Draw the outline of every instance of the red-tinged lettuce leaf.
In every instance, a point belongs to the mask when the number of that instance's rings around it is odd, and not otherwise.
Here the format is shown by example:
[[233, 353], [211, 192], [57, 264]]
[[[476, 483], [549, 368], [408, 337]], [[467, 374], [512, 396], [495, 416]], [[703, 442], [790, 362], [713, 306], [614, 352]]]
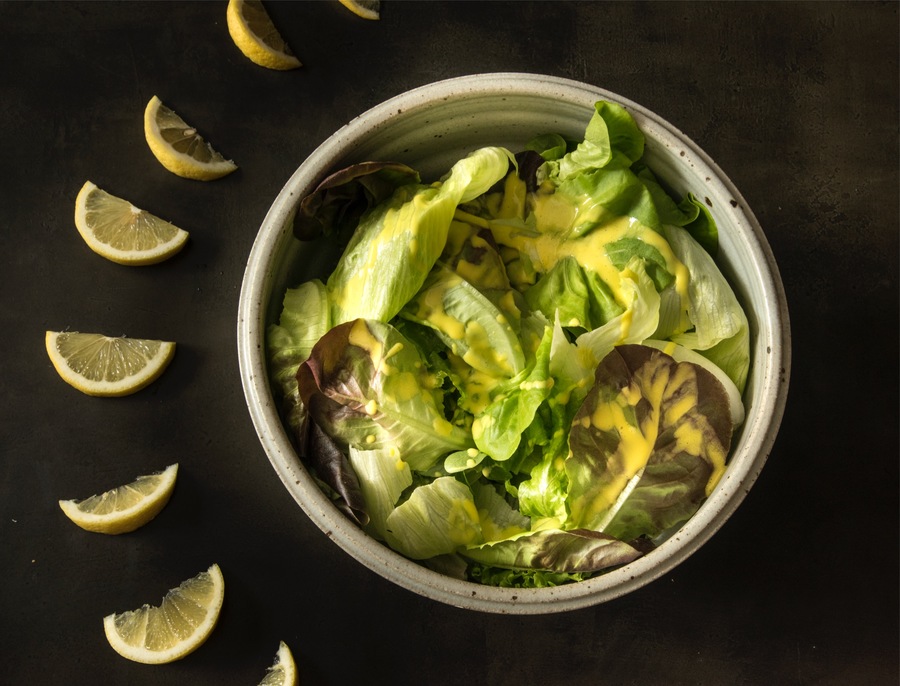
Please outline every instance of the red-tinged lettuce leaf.
[[569, 439], [571, 454], [566, 463], [569, 485], [570, 525], [605, 532], [628, 541], [641, 536], [652, 537], [687, 520], [697, 510], [723, 473], [733, 430], [727, 396], [720, 382], [709, 371], [688, 362], [678, 362], [656, 349], [636, 344], [616, 347], [596, 368], [595, 383], [574, 419]]
[[360, 450], [392, 450], [414, 470], [426, 470], [445, 454], [473, 447], [469, 433], [451, 424], [444, 416], [439, 382], [427, 371], [420, 353], [410, 340], [389, 324], [373, 320], [357, 319], [333, 328], [313, 347], [309, 358], [298, 369], [298, 384], [300, 396], [310, 415], [337, 444], [343, 447], [353, 446]]
[[530, 569], [566, 573], [595, 572], [628, 563], [641, 556], [641, 552], [630, 545], [603, 533], [587, 530], [570, 530], [550, 529], [524, 534], [514, 538], [465, 549], [460, 552], [466, 558], [484, 565], [513, 569]]
[[324, 179], [311, 194], [302, 199], [294, 219], [293, 229], [295, 237], [301, 240], [311, 240], [323, 235], [354, 228], [364, 212], [392, 195], [396, 188], [411, 183], [418, 183], [420, 179], [418, 172], [402, 163], [386, 162], [363, 162], [345, 168], [333, 173]]
[[648, 464], [635, 485], [604, 529], [607, 533], [623, 540], [633, 540], [641, 536], [653, 537], [689, 519], [697, 510], [705, 498], [706, 488], [711, 476], [711, 468], [709, 463], [695, 455], [681, 451], [673, 451], [668, 459], [663, 458], [660, 451]]
[[535, 192], [538, 187], [537, 173], [540, 168], [546, 161], [540, 152], [533, 150], [528, 150], [515, 154], [518, 170], [518, 175], [521, 180], [525, 182], [528, 192]]
[[335, 505], [360, 526], [365, 526], [369, 520], [359, 481], [346, 456], [339, 446], [308, 416], [298, 431], [298, 443], [302, 460], [314, 471], [316, 477], [329, 488], [335, 497]]

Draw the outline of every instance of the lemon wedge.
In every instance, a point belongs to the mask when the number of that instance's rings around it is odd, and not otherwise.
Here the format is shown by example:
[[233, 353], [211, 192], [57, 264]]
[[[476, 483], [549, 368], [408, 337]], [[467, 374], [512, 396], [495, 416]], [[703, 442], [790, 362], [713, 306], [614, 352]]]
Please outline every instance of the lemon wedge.
[[94, 252], [114, 262], [127, 265], [145, 265], [158, 263], [178, 253], [187, 241], [188, 233], [176, 226], [136, 207], [128, 201], [110, 194], [88, 180], [78, 193], [75, 205], [75, 225], [83, 239]]
[[300, 67], [301, 63], [279, 33], [265, 8], [260, 0], [229, 0], [226, 16], [229, 33], [233, 41], [245, 56], [258, 65], [275, 70], [290, 70]]
[[224, 598], [224, 581], [219, 565], [213, 564], [209, 569], [169, 590], [159, 606], [144, 605], [139, 609], [106, 616], [103, 620], [107, 640], [115, 651], [129, 660], [147, 664], [159, 664], [168, 663], [185, 657], [204, 643], [216, 625]]
[[380, 20], [380, 0], [340, 0], [341, 4], [358, 16], [370, 20]]
[[45, 335], [45, 347], [52, 363], [63, 380], [82, 392], [94, 396], [122, 396], [137, 392], [159, 377], [168, 365], [174, 355], [175, 343], [163, 341], [120, 337], [110, 337], [99, 333], [62, 332], [47, 331]]
[[81, 528], [89, 531], [114, 535], [133, 531], [149, 522], [160, 512], [170, 499], [176, 480], [178, 468], [178, 463], [171, 465], [161, 472], [139, 477], [134, 481], [80, 501], [72, 500], [60, 500], [59, 505], [67, 517]]
[[266, 675], [258, 686], [296, 686], [297, 682], [297, 677], [296, 666], [291, 652], [287, 645], [282, 641], [279, 645], [274, 664], [268, 668]]
[[146, 106], [144, 116], [144, 130], [146, 140], [153, 154], [164, 167], [173, 173], [184, 178], [207, 181], [220, 178], [235, 171], [237, 167], [233, 161], [227, 160], [199, 135], [196, 128], [189, 125], [177, 114], [154, 95]]

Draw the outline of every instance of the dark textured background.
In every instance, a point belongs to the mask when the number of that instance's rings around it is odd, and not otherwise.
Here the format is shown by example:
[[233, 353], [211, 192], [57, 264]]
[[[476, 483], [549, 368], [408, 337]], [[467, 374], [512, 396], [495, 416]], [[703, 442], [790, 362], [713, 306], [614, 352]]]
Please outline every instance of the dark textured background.
[[[0, 389], [0, 683], [257, 684], [282, 639], [294, 650], [303, 684], [896, 684], [898, 666], [898, 3], [552, 3], [384, 2], [381, 22], [363, 22], [335, 2], [269, 3], [270, 13], [306, 66], [283, 74], [252, 65], [230, 42], [223, 3], [0, 3], [0, 157], [4, 170], [0, 222], [0, 356], [3, 372]], [[779, 438], [761, 477], [741, 508], [713, 539], [680, 567], [643, 589], [608, 604], [561, 615], [522, 617], [484, 615], [447, 607], [395, 587], [349, 558], [306, 518], [281, 485], [257, 440], [243, 401], [235, 345], [236, 311], [243, 269], [258, 226], [279, 189], [308, 153], [346, 121], [388, 97], [439, 78], [497, 70], [544, 72], [599, 85], [658, 112], [695, 139], [731, 177], [757, 215], [778, 259], [790, 304], [793, 338], [791, 393]], [[220, 623], [206, 645], [180, 663], [154, 667], [130, 663], [107, 647], [100, 620], [105, 614], [159, 601], [165, 591], [215, 561], [222, 565], [228, 591]], [[135, 396], [111, 400], [85, 397], [59, 380], [43, 349], [43, 332], [67, 328], [178, 341], [176, 359], [161, 380]], [[191, 231], [190, 245], [175, 259], [149, 268], [122, 268], [88, 251], [72, 224], [75, 195], [86, 179]], [[56, 500], [84, 497], [178, 460], [182, 469], [173, 500], [157, 519], [136, 533], [117, 538], [85, 533], [64, 519]], [[241, 170], [209, 185], [176, 178], [154, 161], [142, 138], [142, 111], [154, 93], [199, 128]]]

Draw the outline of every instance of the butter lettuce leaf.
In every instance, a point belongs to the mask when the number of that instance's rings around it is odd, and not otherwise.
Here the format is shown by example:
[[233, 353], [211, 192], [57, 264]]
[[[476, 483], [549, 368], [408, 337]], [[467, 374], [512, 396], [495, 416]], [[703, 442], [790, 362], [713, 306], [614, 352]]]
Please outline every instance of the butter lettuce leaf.
[[479, 517], [472, 493], [468, 486], [452, 477], [446, 476], [415, 488], [408, 499], [399, 505], [387, 516], [385, 524], [385, 538], [392, 548], [412, 559], [420, 560], [454, 552], [458, 549], [482, 541], [482, 532]]
[[309, 358], [299, 367], [298, 380], [300, 395], [312, 418], [341, 445], [359, 450], [393, 450], [414, 470], [426, 470], [448, 453], [474, 446], [469, 432], [450, 423], [444, 416], [442, 394], [435, 378], [424, 365], [422, 356], [410, 341], [388, 323], [359, 319], [332, 328], [314, 347]]
[[422, 288], [401, 312], [401, 316], [434, 329], [438, 336], [451, 351], [476, 370], [498, 378], [510, 378], [523, 370], [525, 363], [525, 355], [516, 332], [506, 316], [478, 289], [457, 273], [438, 263], [429, 275]]
[[560, 573], [597, 572], [628, 563], [641, 556], [641, 552], [627, 543], [600, 532], [588, 530], [571, 530], [549, 529], [525, 533], [513, 538], [466, 548], [460, 553], [466, 558], [484, 565], [515, 569], [547, 570]]
[[311, 194], [301, 200], [293, 224], [294, 236], [300, 240], [311, 240], [323, 235], [340, 234], [354, 230], [363, 212], [387, 199], [398, 187], [411, 183], [419, 184], [420, 178], [418, 172], [404, 164], [389, 162], [364, 162], [350, 166], [331, 174], [322, 181]]
[[623, 307], [617, 302], [610, 288], [597, 273], [582, 266], [575, 257], [567, 256], [558, 262], [532, 286], [524, 293], [526, 301], [532, 310], [541, 311], [551, 322], [557, 316], [566, 327], [594, 330], [624, 312]]
[[384, 541], [387, 517], [393, 510], [403, 493], [413, 482], [412, 473], [407, 463], [400, 459], [396, 449], [362, 450], [349, 446], [349, 463], [359, 480], [359, 486], [369, 520], [366, 530], [377, 539]]
[[266, 333], [267, 356], [271, 378], [283, 401], [283, 415], [294, 432], [299, 431], [305, 416], [305, 411], [300, 399], [296, 375], [300, 365], [308, 358], [314, 345], [330, 329], [330, 309], [324, 285], [318, 280], [313, 280], [287, 290], [283, 299], [283, 306], [278, 323], [269, 326]]
[[693, 326], [693, 331], [670, 337], [672, 340], [688, 348], [698, 351], [726, 372], [742, 393], [745, 387], [750, 364], [750, 349], [749, 322], [733, 290], [713, 259], [691, 236], [685, 229], [673, 226], [665, 226], [666, 237], [677, 257], [687, 268], [691, 276], [688, 285], [688, 316]]
[[511, 506], [505, 497], [499, 493], [495, 485], [482, 481], [472, 484], [471, 489], [478, 514], [483, 541], [500, 541], [524, 533], [530, 529], [530, 519]]
[[510, 459], [518, 448], [525, 431], [532, 423], [538, 409], [550, 393], [553, 383], [549, 373], [549, 362], [553, 330], [551, 326], [545, 326], [542, 340], [532, 365], [498, 389], [492, 402], [472, 423], [472, 434], [477, 448], [498, 462]]
[[629, 541], [640, 536], [653, 537], [689, 518], [711, 491], [723, 473], [733, 430], [726, 392], [716, 378], [700, 366], [678, 361], [652, 347], [636, 345], [617, 346], [597, 367], [595, 383], [573, 421], [569, 439], [571, 455], [565, 463], [569, 481], [570, 526], [617, 534]]
[[337, 324], [360, 318], [388, 321], [394, 317], [420, 288], [443, 250], [457, 204], [480, 195], [505, 176], [514, 157], [504, 148], [489, 147], [477, 150], [455, 164], [442, 182], [427, 186], [412, 184], [402, 185], [386, 200], [364, 213], [336, 268], [329, 278], [326, 285], [333, 310], [332, 321]]
[[660, 297], [645, 269], [643, 260], [635, 256], [620, 273], [621, 281], [620, 289], [627, 300], [626, 310], [601, 326], [578, 336], [575, 341], [577, 347], [588, 350], [592, 353], [595, 364], [604, 358], [616, 345], [638, 343], [652, 336], [659, 326]]
[[642, 157], [645, 143], [644, 136], [626, 109], [619, 104], [599, 100], [595, 105], [595, 111], [586, 128], [584, 140], [572, 151], [560, 158], [557, 163], [552, 163], [551, 174], [564, 181], [587, 171], [599, 169], [611, 164], [627, 167]]

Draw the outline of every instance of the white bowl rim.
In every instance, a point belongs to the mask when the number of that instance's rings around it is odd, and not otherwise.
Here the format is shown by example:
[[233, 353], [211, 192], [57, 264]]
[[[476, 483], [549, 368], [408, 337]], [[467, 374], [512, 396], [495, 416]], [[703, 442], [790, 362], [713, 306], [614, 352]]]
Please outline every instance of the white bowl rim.
[[[667, 121], [633, 101], [599, 87], [566, 78], [528, 73], [500, 72], [455, 77], [420, 86], [393, 97], [359, 115], [328, 138], [301, 164], [279, 193], [268, 212], [251, 249], [243, 279], [238, 308], [237, 336], [239, 367], [247, 406], [262, 446], [283, 484], [314, 523], [353, 558], [391, 582], [421, 595], [457, 607], [502, 614], [538, 614], [567, 611], [606, 602], [630, 592], [664, 575], [702, 546], [734, 512], [756, 480], [774, 444], [786, 403], [791, 355], [789, 319], [784, 289], [775, 259], [761, 226], [730, 179], [701, 148]], [[356, 137], [423, 103], [458, 96], [507, 94], [550, 95], [590, 106], [598, 99], [606, 99], [626, 106], [642, 128], [651, 124], [659, 135], [670, 137], [713, 182], [722, 186], [746, 230], [745, 240], [755, 259], [766, 300], [769, 322], [766, 344], [769, 352], [761, 393], [763, 404], [743, 429], [754, 438], [754, 453], [742, 460], [741, 470], [730, 471], [700, 510], [658, 549], [627, 565], [583, 582], [544, 589], [497, 588], [451, 578], [414, 563], [368, 536], [335, 508], [300, 462], [284, 428], [270, 388], [264, 352], [265, 319], [268, 302], [267, 284], [273, 247], [289, 228], [302, 182], [308, 185], [311, 172], [320, 176], [323, 164], [341, 155]]]

